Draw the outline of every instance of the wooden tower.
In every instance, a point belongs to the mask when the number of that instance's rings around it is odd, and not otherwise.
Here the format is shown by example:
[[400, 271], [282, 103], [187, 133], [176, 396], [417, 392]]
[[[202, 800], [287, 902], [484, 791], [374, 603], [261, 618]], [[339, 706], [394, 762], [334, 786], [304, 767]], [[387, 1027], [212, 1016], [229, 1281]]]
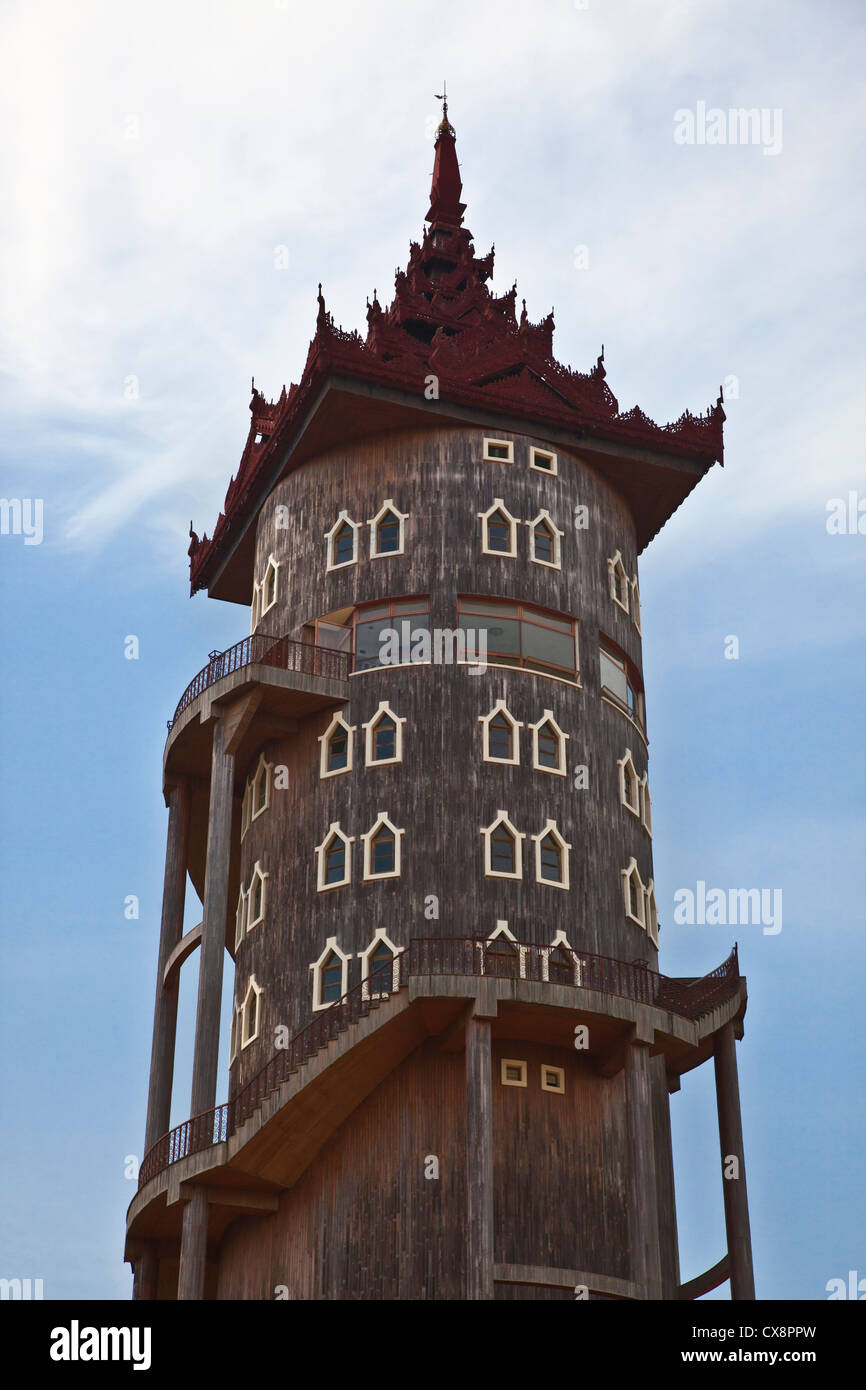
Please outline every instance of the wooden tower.
[[[464, 217], [455, 137], [445, 109], [436, 137], [430, 208], [389, 307], [368, 303], [366, 336], [336, 328], [319, 289], [317, 327], [300, 381], [272, 403], [253, 388], [249, 437], [212, 536], [190, 543], [191, 588], [251, 609], [250, 635], [210, 660], [181, 697], [166, 740], [163, 777], [169, 820], [146, 1138], [138, 1192], [129, 1209], [126, 1251], [139, 1299], [655, 1299], [693, 1298], [730, 1276], [733, 1298], [754, 1298], [735, 1055], [747, 998], [735, 954], [703, 979], [670, 979], [659, 973], [637, 557], [722, 453], [723, 404], [660, 428], [638, 409], [620, 413], [600, 358], [587, 374], [564, 368], [553, 355], [553, 314], [535, 324], [516, 310], [516, 287], [497, 298], [489, 289], [494, 254], [477, 257]], [[713, 1057], [717, 1083], [728, 1252], [714, 1269], [683, 1286], [679, 1269], [668, 1100], [682, 1073]], [[199, 950], [199, 988], [189, 1122], [169, 1131], [179, 971]], [[222, 976], [226, 955], [235, 963], [228, 1102], [216, 1106]], [[183, 932], [187, 873], [204, 905], [202, 923]]]

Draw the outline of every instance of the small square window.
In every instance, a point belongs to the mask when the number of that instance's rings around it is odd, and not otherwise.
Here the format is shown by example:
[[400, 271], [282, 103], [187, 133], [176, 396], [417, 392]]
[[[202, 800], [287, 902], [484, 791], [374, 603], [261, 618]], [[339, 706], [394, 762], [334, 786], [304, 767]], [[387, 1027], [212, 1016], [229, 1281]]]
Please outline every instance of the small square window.
[[503, 1085], [525, 1087], [527, 1086], [527, 1063], [523, 1061], [503, 1058], [501, 1062], [501, 1081]]
[[541, 1090], [562, 1093], [564, 1092], [565, 1077], [564, 1069], [545, 1065], [541, 1066]]
[[504, 462], [509, 463], [513, 462], [513, 442], [509, 441], [484, 438], [483, 444], [483, 457], [485, 461]]
[[537, 471], [541, 471], [553, 476], [558, 475], [558, 459], [556, 453], [531, 447], [530, 452], [530, 467]]

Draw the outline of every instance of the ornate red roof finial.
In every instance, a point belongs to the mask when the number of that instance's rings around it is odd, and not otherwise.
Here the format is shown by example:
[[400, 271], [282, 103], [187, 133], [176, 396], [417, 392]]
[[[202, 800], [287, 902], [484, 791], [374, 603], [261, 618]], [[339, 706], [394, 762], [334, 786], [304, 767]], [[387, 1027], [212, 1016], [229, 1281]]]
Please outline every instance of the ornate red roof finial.
[[460, 201], [462, 185], [456, 152], [455, 132], [447, 116], [447, 95], [443, 84], [443, 94], [435, 94], [443, 103], [443, 117], [436, 132], [434, 168], [432, 180], [430, 205], [425, 220], [432, 223], [441, 222], [455, 226], [460, 226], [466, 205]]

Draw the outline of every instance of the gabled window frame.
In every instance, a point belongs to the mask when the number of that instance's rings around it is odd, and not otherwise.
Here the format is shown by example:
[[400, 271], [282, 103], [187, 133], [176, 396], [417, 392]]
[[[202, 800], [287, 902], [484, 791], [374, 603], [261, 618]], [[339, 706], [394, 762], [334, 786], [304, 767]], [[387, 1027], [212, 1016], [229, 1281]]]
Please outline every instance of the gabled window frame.
[[[530, 446], [530, 458], [529, 465], [532, 470], [540, 472], [548, 476], [558, 476], [558, 455], [554, 452], [548, 449], [541, 448], [534, 446]], [[540, 457], [550, 459], [552, 466], [546, 467], [539, 465], [535, 460]]]
[[[379, 811], [375, 822], [371, 829], [360, 836], [363, 846], [363, 881], [379, 881], [401, 877], [402, 857], [401, 852], [402, 840], [405, 830], [395, 826], [386, 812]], [[372, 850], [373, 840], [380, 830], [385, 827], [392, 833], [394, 840], [394, 868], [384, 873], [373, 873], [372, 868]]]
[[[520, 730], [524, 727], [523, 722], [516, 719], [508, 709], [504, 697], [499, 697], [492, 708], [485, 716], [479, 716], [478, 722], [482, 725], [482, 760], [487, 763], [516, 766], [520, 764]], [[493, 756], [490, 752], [490, 724], [497, 715], [502, 715], [511, 727], [513, 757], [508, 758], [501, 758]]]
[[[619, 791], [621, 804], [637, 819], [641, 820], [641, 779], [637, 772], [630, 749], [626, 748], [623, 757], [617, 760], [619, 779]], [[627, 790], [629, 782], [634, 789], [635, 799], [633, 803], [628, 799]]]
[[[517, 533], [520, 522], [518, 518], [512, 515], [506, 506], [502, 498], [495, 498], [490, 507], [486, 511], [476, 514], [482, 525], [482, 554], [500, 558], [517, 558]], [[489, 542], [489, 524], [491, 519], [498, 511], [501, 515], [503, 520], [509, 528], [509, 548], [505, 550], [492, 549]]]
[[[378, 928], [367, 949], [357, 954], [361, 964], [362, 997], [366, 1000], [386, 997], [400, 988], [400, 957], [402, 950], [391, 941], [384, 928]], [[383, 944], [392, 954], [391, 989], [384, 994], [371, 992], [371, 980], [370, 963], [376, 949]]]
[[253, 587], [253, 597], [251, 607], [250, 630], [251, 635], [254, 633], [260, 619], [261, 591], [259, 583], [255, 581]]
[[[348, 723], [343, 716], [342, 712], [336, 711], [324, 733], [317, 737], [320, 744], [320, 780], [324, 780], [351, 772], [353, 768], [354, 738], [356, 727]], [[338, 727], [343, 729], [347, 736], [347, 761], [345, 767], [329, 769], [328, 764], [330, 756], [330, 740]]]
[[[530, 545], [530, 559], [532, 563], [561, 572], [561, 544], [564, 533], [556, 524], [547, 509], [542, 508], [534, 519], [525, 523], [529, 529]], [[536, 538], [537, 528], [542, 525], [548, 527], [552, 541], [553, 561], [548, 561], [541, 558], [536, 554]]]
[[[314, 848], [317, 861], [317, 892], [326, 892], [345, 886], [351, 882], [351, 859], [354, 837], [346, 835], [342, 830], [339, 822], [331, 822], [322, 843]], [[325, 880], [328, 850], [335, 839], [339, 839], [343, 842], [345, 851], [344, 858], [344, 877], [339, 881], [328, 883]]]
[[[636, 860], [632, 855], [627, 869], [621, 870], [621, 875], [623, 887], [625, 915], [628, 920], [642, 929], [646, 929], [644, 914], [645, 889]], [[637, 906], [642, 916], [636, 917], [631, 910], [631, 897], [629, 884], [633, 880], [636, 886], [635, 897]]]
[[[270, 552], [261, 585], [261, 616], [263, 617], [276, 605], [278, 597], [279, 578], [278, 573], [281, 562], [276, 561], [274, 555]], [[273, 571], [273, 597], [269, 603], [267, 602], [268, 578]]]
[[649, 792], [648, 781], [648, 771], [640, 782], [640, 817], [642, 825], [651, 839], [652, 837], [652, 800]]
[[243, 885], [241, 885], [236, 909], [235, 930], [235, 950], [237, 951], [241, 946], [246, 934], [247, 905], [246, 898], [246, 893]]
[[561, 949], [571, 956], [571, 962], [573, 978], [569, 983], [580, 986], [582, 981], [580, 958], [570, 943], [565, 932], [560, 928], [556, 933], [545, 953], [543, 963], [543, 976], [546, 983], [562, 983], [552, 980], [550, 970], [551, 958], [556, 950]]
[[631, 612], [632, 622], [639, 635], [642, 635], [641, 622], [641, 608], [637, 574], [630, 582], [631, 606]]
[[[372, 519], [367, 520], [371, 530], [370, 543], [370, 559], [372, 560], [405, 554], [405, 523], [410, 513], [402, 513], [395, 505], [392, 498], [388, 498], [383, 502], [382, 506]], [[397, 519], [399, 527], [399, 544], [395, 550], [381, 551], [378, 545], [379, 528], [384, 517], [388, 512]]]
[[[522, 841], [526, 839], [525, 833], [518, 831], [511, 821], [506, 811], [500, 809], [490, 826], [479, 828], [484, 842], [484, 869], [486, 878], [499, 878], [515, 881], [523, 880], [523, 846]], [[514, 872], [504, 872], [492, 869], [492, 835], [500, 825], [505, 825], [514, 842], [515, 852], [514, 857], [516, 866]]]
[[[403, 763], [403, 727], [407, 721], [405, 717], [398, 716], [386, 700], [381, 702], [369, 721], [361, 723], [365, 733], [365, 767], [377, 767], [386, 766]], [[378, 759], [373, 756], [375, 752], [375, 737], [376, 727], [383, 717], [391, 719], [395, 726], [395, 757]]]
[[644, 905], [647, 935], [657, 951], [659, 948], [659, 931], [658, 914], [654, 886], [654, 881], [651, 877], [645, 891]]
[[[514, 464], [514, 443], [510, 440], [488, 437], [483, 437], [483, 449], [482, 453], [483, 461], [488, 462], [507, 464]], [[491, 445], [495, 447], [504, 448], [508, 451], [506, 456], [499, 456], [491, 455], [490, 450]]]
[[[312, 1011], [317, 1012], [330, 1008], [348, 993], [348, 966], [353, 953], [344, 953], [338, 944], [335, 936], [327, 938], [323, 951], [317, 961], [310, 964], [309, 968], [313, 973], [313, 988]], [[324, 965], [332, 953], [338, 958], [341, 964], [341, 989], [337, 1000], [322, 1001], [322, 990]]]
[[238, 1056], [238, 1039], [242, 1025], [241, 1021], [243, 1012], [242, 1006], [235, 1004], [233, 1007], [230, 1031], [229, 1062], [230, 1068]]
[[[621, 553], [618, 549], [614, 556], [608, 560], [609, 582], [610, 595], [617, 606], [628, 615], [630, 611], [629, 605], [630, 581], [624, 565]], [[626, 596], [624, 602], [622, 596], [623, 591]]]
[[[254, 772], [249, 778], [250, 788], [250, 808], [249, 824], [253, 823], [257, 818], [265, 813], [270, 807], [271, 772], [273, 765], [266, 758], [262, 751]], [[256, 805], [256, 791], [263, 772], [265, 779], [265, 795], [264, 804], [258, 807]]]
[[[541, 718], [534, 724], [529, 725], [532, 735], [532, 765], [533, 769], [552, 775], [565, 777], [567, 773], [567, 758], [566, 741], [570, 736], [561, 729], [550, 709], [545, 709]], [[558, 741], [558, 764], [554, 769], [541, 763], [539, 751], [539, 733], [545, 724], [549, 724]]]
[[[262, 870], [261, 863], [258, 859], [253, 868], [248, 886], [245, 893], [247, 904], [247, 912], [246, 933], [250, 932], [264, 920], [266, 909], [267, 883], [270, 874]], [[259, 915], [253, 919], [254, 887], [256, 880], [261, 881], [262, 888], [261, 893], [261, 909]]]
[[[358, 533], [362, 529], [363, 523], [354, 521], [345, 509], [340, 509], [337, 518], [330, 530], [324, 533], [327, 545], [326, 572], [331, 572], [349, 567], [358, 563], [360, 550]], [[350, 559], [338, 562], [336, 558], [336, 537], [346, 523], [352, 528], [352, 555]]]
[[[531, 837], [535, 845], [535, 858], [536, 880], [539, 884], [569, 890], [570, 886], [570, 845], [561, 834], [554, 820], [548, 818], [540, 832]], [[543, 875], [542, 854], [542, 843], [549, 835], [553, 838], [558, 846], [562, 876], [560, 880], [551, 880]]]
[[[248, 984], [241, 1007], [242, 1020], [241, 1027], [241, 1052], [257, 1039], [261, 1030], [261, 997], [264, 992], [263, 987], [259, 986], [254, 973], [249, 978]], [[249, 1004], [251, 993], [256, 998], [256, 1032], [250, 1033], [248, 1028], [249, 1014]]]

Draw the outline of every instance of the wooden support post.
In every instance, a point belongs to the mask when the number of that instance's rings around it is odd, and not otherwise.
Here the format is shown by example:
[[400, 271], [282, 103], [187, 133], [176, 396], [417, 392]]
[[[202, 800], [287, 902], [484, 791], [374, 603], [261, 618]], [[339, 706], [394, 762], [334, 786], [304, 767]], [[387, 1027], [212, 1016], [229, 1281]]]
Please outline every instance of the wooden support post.
[[156, 1243], [150, 1239], [143, 1243], [141, 1252], [135, 1262], [134, 1269], [134, 1276], [133, 1299], [139, 1301], [156, 1301], [157, 1293], [158, 1259], [156, 1249]]
[[192, 1189], [189, 1199], [185, 1204], [183, 1213], [177, 1300], [202, 1300], [204, 1296], [206, 1265], [208, 1208], [206, 1190], [201, 1185]]
[[163, 985], [164, 967], [182, 934], [185, 897], [190, 806], [190, 789], [186, 779], [180, 779], [169, 790], [169, 811], [160, 940], [155, 1002], [147, 1115], [144, 1147], [145, 1152], [169, 1129], [174, 1066], [178, 995], [176, 987], [166, 990]]
[[192, 1081], [191, 1116], [213, 1109], [215, 1103], [218, 1066], [222, 981], [227, 917], [233, 795], [234, 755], [227, 747], [226, 720], [222, 715], [214, 726], [205, 883], [204, 909]]
[[730, 1268], [731, 1298], [736, 1301], [755, 1301], [755, 1291], [743, 1145], [741, 1115], [733, 1022], [729, 1022], [714, 1034], [714, 1060], [723, 1182], [724, 1209]]
[[465, 1057], [467, 1226], [467, 1299], [492, 1300], [494, 1295], [493, 1204], [493, 1138], [491, 1020], [470, 1014], [467, 1020]]
[[642, 1297], [647, 1300], [662, 1300], [662, 1288], [655, 1145], [652, 1109], [651, 1078], [647, 1043], [633, 1039], [626, 1048], [625, 1074], [630, 1160], [630, 1227], [634, 1269], [633, 1280], [642, 1290]]

